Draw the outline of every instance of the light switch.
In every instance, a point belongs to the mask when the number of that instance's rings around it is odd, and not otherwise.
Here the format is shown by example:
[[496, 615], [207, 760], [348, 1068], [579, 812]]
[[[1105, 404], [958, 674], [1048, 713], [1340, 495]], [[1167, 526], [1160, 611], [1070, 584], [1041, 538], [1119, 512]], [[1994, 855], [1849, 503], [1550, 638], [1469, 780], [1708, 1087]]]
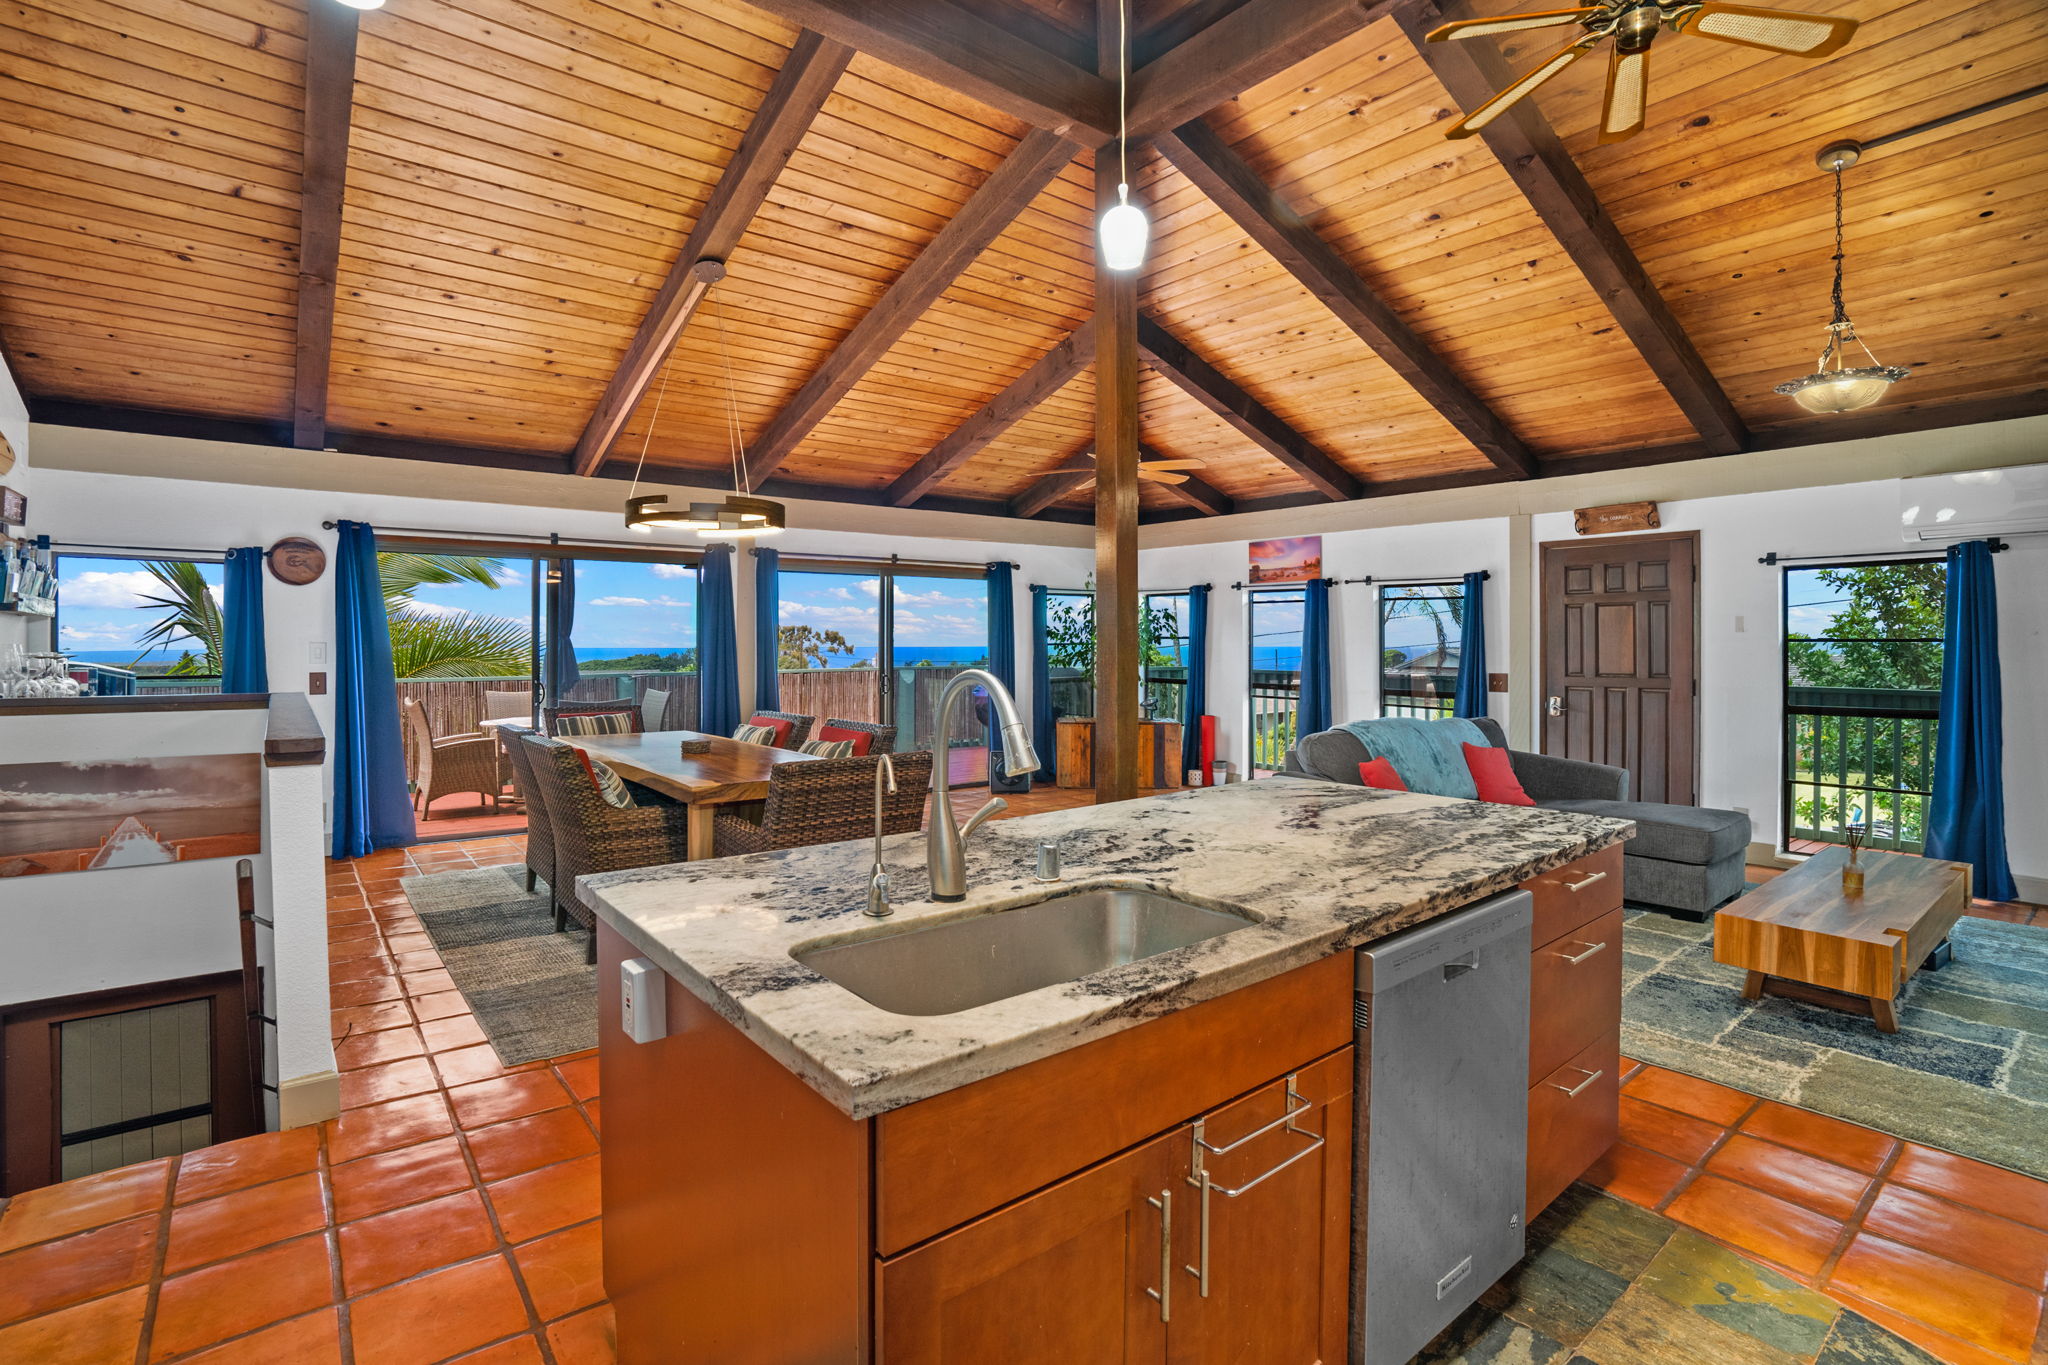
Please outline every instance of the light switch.
[[308, 659], [310, 664], [317, 665], [326, 663], [328, 646], [326, 641], [311, 641], [308, 645]]
[[1746, 633], [1746, 620], [1744, 616], [1738, 615], [1734, 618], [1735, 622], [1734, 628], [1736, 633]]
[[622, 1029], [631, 1040], [642, 1044], [666, 1037], [664, 973], [650, 960], [638, 957], [621, 963], [621, 981]]

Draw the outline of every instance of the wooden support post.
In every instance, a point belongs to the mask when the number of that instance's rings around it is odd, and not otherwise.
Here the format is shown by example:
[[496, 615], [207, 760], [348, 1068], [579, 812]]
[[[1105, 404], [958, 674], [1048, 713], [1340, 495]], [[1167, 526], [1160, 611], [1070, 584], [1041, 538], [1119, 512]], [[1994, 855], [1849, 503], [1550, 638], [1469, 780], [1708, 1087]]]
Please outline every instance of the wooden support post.
[[335, 4], [319, 4], [309, 7], [303, 122], [303, 149], [292, 412], [293, 445], [306, 449], [321, 449], [328, 445], [327, 414], [343, 199], [351, 130], [358, 18], [354, 10]]
[[[1096, 634], [1095, 797], [1097, 804], [1128, 799], [1137, 794], [1137, 739], [1139, 676], [1137, 575], [1138, 462], [1140, 458], [1138, 416], [1137, 271], [1111, 272], [1102, 267], [1098, 243], [1095, 277], [1096, 297], [1096, 531], [1095, 614]], [[1098, 69], [1109, 79], [1116, 76], [1120, 40], [1118, 0], [1097, 0]], [[1116, 202], [1121, 173], [1117, 147], [1113, 142], [1095, 150], [1097, 216]]]

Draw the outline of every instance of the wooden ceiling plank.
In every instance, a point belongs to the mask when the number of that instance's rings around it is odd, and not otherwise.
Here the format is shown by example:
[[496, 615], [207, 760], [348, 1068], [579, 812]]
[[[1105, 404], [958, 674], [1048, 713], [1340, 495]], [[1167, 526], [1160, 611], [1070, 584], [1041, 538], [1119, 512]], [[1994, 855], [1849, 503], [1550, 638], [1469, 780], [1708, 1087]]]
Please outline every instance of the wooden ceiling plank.
[[647, 390], [708, 287], [724, 275], [723, 260], [736, 245], [853, 56], [853, 49], [807, 30], [801, 32], [704, 207], [579, 439], [572, 463], [575, 472], [587, 476], [596, 473], [618, 433]]
[[1306, 480], [1331, 500], [1345, 500], [1361, 496], [1362, 483], [1332, 458], [1165, 330], [1156, 320], [1141, 314], [1139, 320], [1139, 349], [1147, 363], [1205, 407]]
[[952, 284], [1072, 159], [1078, 149], [1072, 142], [1039, 128], [1029, 133], [848, 333], [821, 366], [755, 438], [747, 458], [747, 477], [757, 483], [778, 467], [827, 413]]
[[1206, 124], [1197, 119], [1152, 139], [1156, 149], [1406, 381], [1414, 390], [1493, 463], [1521, 479], [1534, 475], [1535, 461], [1520, 439], [1342, 258], [1293, 213], [1259, 178], [1252, 168]]
[[323, 4], [309, 6], [304, 99], [304, 135], [296, 319], [296, 372], [292, 402], [293, 441], [299, 448], [320, 449], [326, 445], [329, 368], [332, 353], [336, 279], [341, 238], [343, 198], [353, 104], [358, 11], [343, 5]]
[[1129, 126], [1134, 140], [1177, 128], [1394, 11], [1404, 0], [1249, 0], [1142, 67], [1131, 76]]
[[1083, 146], [1099, 146], [1115, 137], [1115, 90], [1111, 83], [960, 5], [933, 0], [747, 0], [753, 7], [816, 31], [910, 73], [974, 98], [994, 109]]
[[[1562, 142], [1530, 100], [1525, 100], [1483, 129], [1482, 137], [1540, 218], [1572, 258], [1712, 454], [1729, 454], [1743, 449], [1747, 432], [1739, 413], [1651, 281], [1648, 274]], [[1420, 0], [1396, 11], [1397, 23], [1454, 99], [1467, 109], [1476, 109], [1513, 78], [1505, 63], [1481, 41], [1428, 43], [1425, 35], [1444, 17], [1437, 0]]]
[[918, 500], [1044, 400], [1063, 387], [1094, 358], [1095, 328], [1085, 323], [1032, 365], [1026, 372], [958, 426], [889, 486], [887, 499], [896, 506], [907, 506]]

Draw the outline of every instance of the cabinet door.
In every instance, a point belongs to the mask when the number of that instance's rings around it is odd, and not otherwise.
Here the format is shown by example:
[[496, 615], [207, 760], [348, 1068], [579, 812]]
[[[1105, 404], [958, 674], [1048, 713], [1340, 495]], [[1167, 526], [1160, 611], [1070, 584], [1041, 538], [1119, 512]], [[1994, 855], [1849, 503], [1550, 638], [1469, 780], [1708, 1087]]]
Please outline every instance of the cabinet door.
[[1184, 1287], [1169, 1278], [1172, 1226], [1194, 1202], [1182, 1182], [1187, 1138], [1180, 1129], [880, 1264], [876, 1308], [880, 1360], [890, 1365], [1133, 1365], [1163, 1362], [1169, 1310], [1179, 1311]]
[[1531, 959], [1531, 1011], [1529, 1081], [1533, 1084], [1599, 1038], [1614, 1031], [1621, 1012], [1622, 975], [1621, 962], [1623, 912], [1619, 907], [1535, 949]]
[[1292, 1103], [1284, 1077], [1207, 1116], [1184, 1137], [1183, 1171], [1193, 1171], [1195, 1131], [1209, 1147], [1200, 1149], [1200, 1164], [1210, 1183], [1206, 1193], [1191, 1178], [1187, 1213], [1176, 1210], [1177, 1280], [1168, 1332], [1168, 1359], [1176, 1365], [1305, 1365], [1346, 1360], [1349, 1291], [1354, 1049], [1347, 1046], [1296, 1073]]
[[1529, 1137], [1525, 1215], [1530, 1222], [1612, 1146], [1618, 1137], [1619, 1030], [1609, 1032], [1536, 1082], [1529, 1091]]

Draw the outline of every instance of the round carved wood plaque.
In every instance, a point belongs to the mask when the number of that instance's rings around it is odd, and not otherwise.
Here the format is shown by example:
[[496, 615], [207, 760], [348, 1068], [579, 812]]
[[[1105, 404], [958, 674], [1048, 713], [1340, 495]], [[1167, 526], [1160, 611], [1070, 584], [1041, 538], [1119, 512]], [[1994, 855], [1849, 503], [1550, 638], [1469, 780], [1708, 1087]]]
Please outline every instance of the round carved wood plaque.
[[273, 575], [284, 583], [300, 586], [311, 584], [320, 578], [326, 567], [326, 555], [321, 546], [313, 540], [302, 537], [287, 537], [279, 540], [268, 551], [268, 564]]

